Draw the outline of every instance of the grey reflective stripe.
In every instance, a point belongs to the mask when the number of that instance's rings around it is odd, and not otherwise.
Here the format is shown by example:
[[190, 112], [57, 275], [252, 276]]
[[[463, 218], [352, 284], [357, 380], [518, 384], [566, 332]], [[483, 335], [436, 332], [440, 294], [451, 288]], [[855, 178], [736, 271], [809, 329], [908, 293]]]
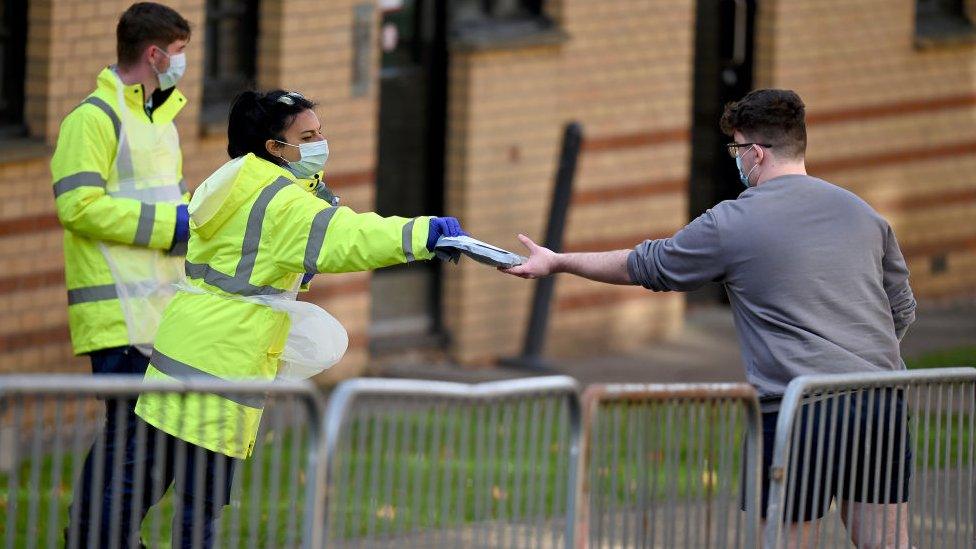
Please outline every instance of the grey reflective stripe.
[[115, 191], [108, 191], [111, 196], [117, 198], [130, 198], [144, 202], [153, 203], [165, 202], [175, 204], [181, 202], [183, 195], [178, 185], [174, 184], [139, 189], [127, 184], [126, 188]]
[[292, 184], [290, 180], [284, 177], [279, 177], [276, 181], [263, 189], [251, 208], [248, 219], [242, 244], [241, 255], [234, 277], [248, 283], [253, 272], [261, 238], [267, 208], [274, 196], [284, 188]]
[[415, 260], [412, 245], [412, 230], [416, 219], [412, 219], [404, 225], [402, 236], [402, 245], [406, 262], [411, 262]]
[[321, 252], [327, 230], [330, 222], [337, 210], [337, 207], [330, 207], [321, 211], [313, 218], [305, 251], [304, 260], [305, 273], [313, 273], [318, 272], [317, 260]]
[[185, 261], [185, 268], [186, 276], [193, 279], [201, 279], [207, 283], [229, 293], [246, 296], [263, 295], [272, 295], [284, 293], [284, 290], [270, 286], [255, 286], [246, 281], [217, 271], [208, 265]]
[[134, 244], [140, 246], [148, 246], [151, 242], [152, 233], [155, 220], [155, 204], [141, 203], [140, 214], [134, 240]]
[[277, 193], [293, 183], [288, 179], [281, 177], [263, 189], [250, 210], [241, 250], [241, 255], [234, 276], [227, 275], [214, 269], [207, 264], [185, 263], [185, 274], [191, 278], [202, 279], [207, 283], [229, 293], [246, 296], [282, 294], [285, 290], [268, 286], [255, 286], [250, 283], [261, 238], [264, 220], [268, 205]]
[[56, 182], [53, 187], [56, 198], [69, 191], [86, 186], [97, 187], [104, 189], [106, 185], [105, 179], [97, 172], [79, 172], [61, 179]]
[[179, 182], [178, 181], [178, 186], [180, 190], [181, 195], [189, 193], [188, 192], [188, 188], [186, 183], [185, 178], [181, 178]]
[[106, 285], [92, 286], [73, 289], [68, 289], [68, 306], [77, 304], [117, 299], [118, 296], [115, 284], [108, 284]]
[[[195, 377], [210, 380], [226, 381], [213, 374], [200, 370], [189, 365], [171, 358], [162, 353], [154, 347], [151, 355], [150, 362], [157, 370], [173, 378], [181, 380], [190, 380]], [[266, 397], [262, 396], [218, 392], [213, 394], [251, 408], [263, 409]]]
[[127, 180], [132, 178], [134, 173], [132, 165], [131, 154], [123, 134], [121, 120], [118, 115], [107, 102], [100, 98], [92, 96], [85, 99], [79, 107], [85, 104], [90, 104], [102, 110], [109, 118], [113, 125], [115, 136], [118, 142], [118, 148], [115, 163], [117, 173], [121, 185]]
[[97, 97], [87, 97], [81, 104], [90, 104], [95, 106], [102, 110], [110, 119], [113, 125], [116, 138], [119, 139], [121, 128], [121, 122], [115, 111], [103, 100]]
[[185, 242], [179, 242], [173, 245], [166, 253], [169, 256], [177, 256], [181, 257], [186, 256], [188, 248], [188, 243], [184, 241]]

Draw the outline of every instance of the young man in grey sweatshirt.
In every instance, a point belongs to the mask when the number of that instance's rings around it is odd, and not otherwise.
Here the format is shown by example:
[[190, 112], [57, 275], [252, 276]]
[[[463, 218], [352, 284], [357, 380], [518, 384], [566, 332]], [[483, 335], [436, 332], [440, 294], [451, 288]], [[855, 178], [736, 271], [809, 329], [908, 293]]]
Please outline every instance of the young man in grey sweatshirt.
[[[727, 147], [737, 166], [745, 189], [737, 198], [714, 206], [670, 238], [644, 241], [634, 249], [594, 253], [557, 254], [519, 235], [530, 254], [526, 263], [503, 272], [529, 279], [562, 272], [612, 284], [641, 285], [653, 291], [690, 291], [710, 282], [722, 282], [728, 293], [748, 380], [759, 391], [764, 429], [763, 514], [768, 496], [768, 479], [779, 401], [789, 381], [802, 374], [904, 370], [898, 342], [915, 318], [916, 304], [908, 281], [909, 273], [891, 227], [875, 210], [851, 192], [807, 174], [804, 160], [806, 144], [805, 106], [792, 90], [757, 90], [727, 106], [721, 122], [723, 131], [734, 139]], [[873, 489], [846, 499], [850, 494], [820, 494], [821, 501], [807, 500], [805, 515], [787, 518], [802, 525], [791, 529], [793, 540], [805, 546], [817, 537], [819, 521], [834, 495], [853, 518], [847, 526], [854, 542], [864, 547], [880, 540], [907, 547], [907, 485], [910, 462], [910, 451], [898, 450], [885, 470], [893, 471], [891, 497], [884, 501], [872, 501]], [[885, 443], [902, 449], [897, 427]], [[883, 403], [864, 415], [867, 422], [875, 418], [878, 408], [897, 408]], [[900, 532], [894, 532], [896, 513], [901, 513]], [[860, 471], [851, 471], [860, 487]]]

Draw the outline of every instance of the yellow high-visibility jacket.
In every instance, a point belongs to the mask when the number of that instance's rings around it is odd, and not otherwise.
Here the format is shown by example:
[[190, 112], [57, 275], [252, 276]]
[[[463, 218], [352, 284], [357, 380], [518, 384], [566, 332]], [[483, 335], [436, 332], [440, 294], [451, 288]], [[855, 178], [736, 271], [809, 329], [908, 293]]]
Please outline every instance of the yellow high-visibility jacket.
[[[145, 379], [219, 378], [225, 380], [273, 380], [290, 326], [289, 316], [265, 305], [238, 300], [235, 296], [278, 295], [294, 288], [301, 274], [361, 271], [433, 257], [426, 247], [430, 218], [381, 217], [373, 213], [357, 213], [347, 207], [336, 207], [310, 193], [308, 181], [299, 181], [285, 168], [250, 154], [227, 164], [204, 182], [191, 203], [191, 232], [186, 261], [188, 283], [203, 291], [179, 291], [165, 310]], [[137, 402], [136, 413], [150, 424], [174, 436], [210, 450], [241, 459], [249, 456], [253, 448], [264, 403], [263, 396], [240, 397], [228, 394], [180, 395], [142, 394]], [[212, 181], [223, 180], [218, 192], [211, 192]]]
[[[176, 89], [156, 97], [163, 102], [156, 105], [151, 118], [146, 113], [142, 85], [124, 86], [112, 69], [106, 68], [97, 76], [97, 89], [63, 120], [51, 166], [57, 213], [64, 230], [65, 279], [68, 292], [69, 322], [73, 349], [76, 354], [131, 344], [125, 318], [118, 297], [115, 278], [98, 243], [121, 244], [157, 250], [161, 256], [172, 248], [176, 221], [176, 204], [154, 200], [152, 196], [168, 192], [185, 203], [190, 199], [182, 175], [182, 158], [173, 119], [186, 103], [185, 97]], [[119, 104], [120, 91], [125, 105]]]

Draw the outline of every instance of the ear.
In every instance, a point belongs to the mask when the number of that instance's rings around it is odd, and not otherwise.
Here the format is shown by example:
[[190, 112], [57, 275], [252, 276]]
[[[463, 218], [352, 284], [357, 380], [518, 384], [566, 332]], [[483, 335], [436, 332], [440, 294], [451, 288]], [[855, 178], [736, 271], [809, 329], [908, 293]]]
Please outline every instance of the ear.
[[265, 143], [266, 150], [274, 157], [281, 158], [280, 152], [278, 152], [281, 146], [278, 142], [272, 139], [268, 139]]
[[760, 165], [764, 161], [766, 154], [766, 148], [758, 145], [754, 145], [757, 150], [756, 160], [755, 163]]
[[144, 52], [144, 56], [149, 60], [149, 62], [154, 64], [160, 61], [159, 57], [160, 58], [165, 56], [156, 53], [160, 48], [154, 44], [150, 44]]

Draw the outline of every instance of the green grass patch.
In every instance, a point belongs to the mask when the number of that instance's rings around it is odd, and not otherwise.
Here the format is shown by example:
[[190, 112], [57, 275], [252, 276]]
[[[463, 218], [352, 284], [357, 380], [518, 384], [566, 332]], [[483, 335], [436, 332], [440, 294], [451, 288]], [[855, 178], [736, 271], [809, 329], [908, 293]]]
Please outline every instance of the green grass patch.
[[[976, 420], [966, 414], [952, 413], [944, 413], [939, 417], [926, 416], [924, 421], [920, 420], [918, 426], [919, 432], [914, 433], [915, 450], [913, 455], [914, 469], [940, 470], [951, 469], [960, 466], [964, 468], [974, 461], [973, 432]], [[914, 421], [910, 427], [916, 428]]]
[[[565, 517], [570, 437], [566, 404], [539, 399], [463, 408], [416, 403], [395, 408], [384, 405], [351, 421], [333, 461], [333, 490], [329, 494], [330, 539], [351, 539], [366, 535], [391, 536], [421, 530], [453, 528], [487, 521], [520, 519], [545, 520]], [[743, 415], [731, 405], [622, 404], [603, 407], [597, 417], [585, 473], [595, 513], [601, 509], [739, 496], [744, 433]], [[297, 543], [304, 522], [307, 442], [305, 435], [284, 431], [278, 437], [263, 435], [253, 458], [237, 464], [233, 507], [225, 508], [219, 528], [222, 546], [236, 546], [255, 539], [266, 545], [285, 546]], [[0, 473], [0, 540], [12, 526], [16, 548], [35, 540], [39, 546], [58, 545], [67, 522], [74, 480], [82, 463], [46, 455], [37, 463], [23, 462], [14, 477]], [[962, 413], [943, 414], [940, 418], [920, 415], [911, 425], [915, 446], [915, 468], [951, 468], [972, 461], [973, 420]], [[174, 508], [172, 488], [150, 512], [142, 526], [143, 539], [153, 547], [168, 547]]]
[[[239, 503], [224, 508], [219, 527], [222, 546], [239, 546], [251, 539], [264, 540], [264, 546], [291, 546], [299, 544], [304, 512], [306, 439], [285, 431], [277, 442], [272, 434], [265, 436], [256, 447], [255, 456], [262, 455], [262, 459], [251, 459], [238, 463], [232, 500]], [[12, 526], [14, 530], [14, 547], [24, 547], [34, 543], [42, 547], [63, 546], [63, 531], [68, 526], [70, 504], [73, 498], [74, 478], [80, 474], [85, 454], [79, 455], [75, 461], [69, 452], [57, 464], [54, 457], [47, 455], [37, 465], [27, 460], [21, 464], [15, 475], [0, 473], [0, 540]], [[169, 547], [172, 536], [172, 521], [175, 510], [173, 488], [169, 487], [157, 504], [151, 507], [142, 525], [142, 539], [151, 547]], [[278, 461], [270, 459], [274, 451], [280, 452]]]
[[600, 507], [644, 505], [652, 503], [674, 503], [678, 501], [711, 499], [722, 494], [737, 498], [741, 480], [741, 467], [745, 427], [742, 413], [731, 403], [709, 404], [684, 404], [662, 403], [651, 406], [623, 403], [606, 407], [597, 419], [597, 428], [591, 441], [591, 459], [588, 474], [594, 506]]
[[976, 366], [976, 346], [964, 346], [955, 348], [936, 351], [928, 353], [906, 360], [906, 364], [909, 369], [920, 369], [941, 368], [957, 366]]
[[349, 424], [344, 446], [339, 448], [334, 462], [336, 483], [329, 504], [333, 530], [328, 533], [330, 539], [348, 539], [370, 534], [384, 536], [422, 530], [450, 528], [483, 521], [519, 517], [548, 518], [565, 516], [568, 469], [568, 430], [563, 413], [554, 403], [535, 400], [504, 407], [438, 408], [364, 417]]

